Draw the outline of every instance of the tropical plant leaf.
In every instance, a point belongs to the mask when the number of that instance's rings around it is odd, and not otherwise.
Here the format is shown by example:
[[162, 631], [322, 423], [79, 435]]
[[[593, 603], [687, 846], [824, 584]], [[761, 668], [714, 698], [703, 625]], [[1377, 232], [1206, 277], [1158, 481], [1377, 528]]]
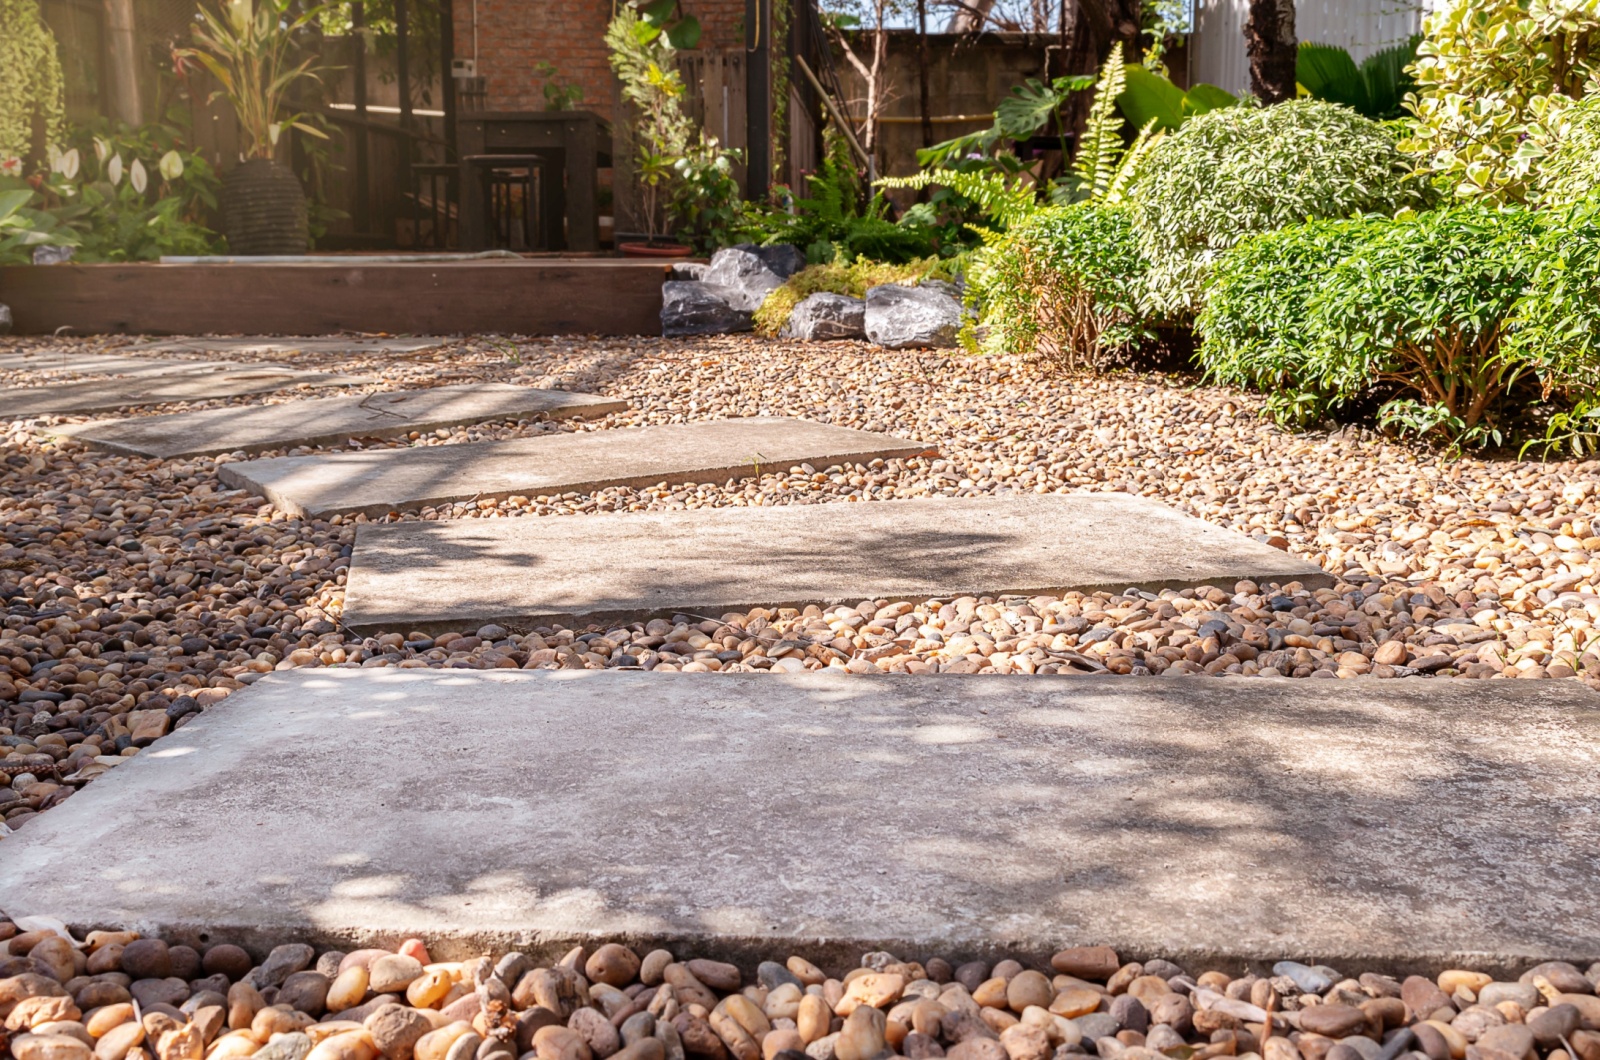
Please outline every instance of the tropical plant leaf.
[[1173, 131], [1180, 127], [1185, 119], [1184, 106], [1185, 93], [1168, 79], [1141, 66], [1136, 65], [1126, 71], [1126, 85], [1117, 102], [1124, 115], [1131, 124], [1142, 128], [1154, 119], [1157, 129]]
[[1359, 68], [1366, 87], [1371, 112], [1368, 116], [1380, 119], [1399, 116], [1403, 111], [1403, 102], [1406, 95], [1415, 89], [1415, 83], [1409, 71], [1415, 59], [1421, 36], [1412, 36], [1409, 42], [1381, 50], [1363, 60]]
[[1206, 83], [1198, 83], [1185, 93], [1182, 101], [1185, 117], [1208, 112], [1214, 110], [1238, 105], [1239, 97], [1217, 86]]
[[1048, 86], [1037, 79], [1030, 78], [1024, 85], [1013, 87], [1007, 97], [1001, 100], [995, 109], [996, 127], [1005, 136], [1015, 139], [1025, 139], [1031, 137], [1047, 124], [1071, 95], [1094, 84], [1094, 78], [1086, 76], [1057, 78]]
[[1345, 105], [1366, 116], [1371, 116], [1372, 104], [1362, 72], [1345, 48], [1309, 42], [1302, 42], [1299, 47], [1296, 66], [1296, 80], [1313, 97], [1329, 102]]
[[699, 44], [702, 34], [702, 28], [700, 23], [694, 16], [687, 16], [670, 26], [666, 31], [666, 37], [668, 42], [674, 49], [687, 50], [695, 48]]

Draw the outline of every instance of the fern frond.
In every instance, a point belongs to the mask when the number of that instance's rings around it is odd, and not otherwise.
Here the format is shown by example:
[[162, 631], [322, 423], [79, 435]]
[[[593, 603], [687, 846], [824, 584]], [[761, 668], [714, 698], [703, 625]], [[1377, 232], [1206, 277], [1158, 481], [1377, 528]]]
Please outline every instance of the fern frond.
[[906, 177], [885, 177], [876, 182], [880, 187], [920, 190], [934, 184], [947, 187], [977, 205], [984, 214], [1002, 227], [1009, 227], [1031, 214], [1038, 208], [1036, 192], [1030, 180], [1025, 178], [1012, 183], [999, 173], [934, 169], [921, 171]]
[[1146, 155], [1165, 135], [1164, 131], [1156, 131], [1157, 119], [1152, 118], [1141, 130], [1137, 137], [1124, 153], [1114, 175], [1108, 184], [1102, 197], [1104, 203], [1114, 205], [1123, 202], [1127, 191]]
[[1073, 171], [1088, 199], [1099, 199], [1104, 196], [1116, 174], [1117, 155], [1120, 149], [1124, 121], [1116, 107], [1116, 101], [1125, 88], [1126, 80], [1122, 47], [1118, 45], [1113, 47], [1103, 67], [1083, 135], [1074, 162]]

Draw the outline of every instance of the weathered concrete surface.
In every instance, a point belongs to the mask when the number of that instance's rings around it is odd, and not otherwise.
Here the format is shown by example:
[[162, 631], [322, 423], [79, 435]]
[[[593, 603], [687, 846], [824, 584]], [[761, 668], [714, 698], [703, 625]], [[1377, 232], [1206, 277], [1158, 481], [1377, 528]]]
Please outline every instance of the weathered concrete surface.
[[222, 354], [253, 354], [316, 353], [361, 355], [379, 352], [402, 353], [435, 348], [450, 340], [434, 337], [382, 337], [374, 338], [332, 337], [302, 338], [279, 336], [206, 337], [202, 336], [151, 342], [125, 347], [127, 351], [152, 352], [198, 352]]
[[190, 372], [215, 371], [238, 367], [236, 363], [230, 362], [158, 357], [129, 357], [106, 354], [77, 354], [65, 355], [60, 352], [18, 351], [0, 355], [0, 370], [36, 372], [43, 375], [77, 374], [90, 375], [108, 374], [131, 375], [165, 372]]
[[169, 371], [23, 388], [13, 388], [0, 392], [0, 419], [13, 419], [52, 414], [83, 413], [181, 401], [191, 401], [265, 393], [297, 386], [317, 387], [346, 386], [370, 382], [369, 377], [308, 372], [276, 365], [249, 366], [233, 365], [221, 370]]
[[508, 418], [594, 418], [628, 408], [624, 400], [504, 384], [469, 384], [362, 396], [333, 397], [240, 408], [222, 408], [167, 415], [61, 426], [55, 433], [74, 437], [99, 448], [165, 458], [309, 446], [338, 445], [353, 437], [385, 438], [421, 431]]
[[557, 618], [610, 621], [683, 611], [713, 616], [732, 610], [880, 598], [915, 600], [971, 594], [1025, 594], [1232, 584], [1240, 579], [1325, 586], [1332, 580], [1320, 567], [1151, 501], [1125, 494], [1082, 494], [798, 505], [558, 518], [433, 521], [358, 527], [343, 620], [361, 632], [466, 629], [492, 621], [531, 625]]
[[571, 942], [615, 937], [741, 960], [797, 952], [840, 969], [874, 948], [917, 957], [1011, 953], [1040, 959], [1062, 944], [1110, 943], [1128, 960], [1160, 954], [1200, 967], [1296, 956], [1344, 970], [1520, 969], [1537, 960], [1600, 958], [1594, 859], [1600, 840], [1600, 698], [1576, 682], [1191, 680], [1121, 678], [688, 674], [304, 669], [272, 676], [218, 706], [3, 842], [0, 899], [9, 915], [50, 914], [82, 927], [133, 927], [173, 939], [241, 942], [254, 949], [300, 937], [347, 948], [419, 935], [442, 960], [519, 946], [559, 953]]
[[930, 446], [893, 437], [794, 419], [760, 417], [446, 446], [421, 447], [321, 456], [286, 457], [230, 464], [219, 471], [225, 483], [260, 493], [286, 512], [315, 516], [364, 513], [372, 516], [469, 499], [589, 491], [609, 486], [645, 486], [662, 482], [720, 482], [757, 473], [760, 467], [868, 461], [924, 453]]

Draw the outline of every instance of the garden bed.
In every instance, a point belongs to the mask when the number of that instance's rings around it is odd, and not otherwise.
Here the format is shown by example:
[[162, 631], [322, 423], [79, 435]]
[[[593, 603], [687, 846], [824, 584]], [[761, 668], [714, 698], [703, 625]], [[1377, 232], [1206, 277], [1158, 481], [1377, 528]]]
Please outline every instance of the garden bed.
[[313, 335], [344, 331], [428, 334], [484, 333], [629, 335], [660, 331], [661, 286], [668, 268], [659, 263], [596, 258], [549, 258], [512, 261], [366, 262], [357, 257], [331, 256], [322, 261], [298, 263], [110, 264], [0, 267], [0, 302], [11, 305], [18, 335], [49, 335], [64, 327], [77, 334], [157, 334], [244, 333]]

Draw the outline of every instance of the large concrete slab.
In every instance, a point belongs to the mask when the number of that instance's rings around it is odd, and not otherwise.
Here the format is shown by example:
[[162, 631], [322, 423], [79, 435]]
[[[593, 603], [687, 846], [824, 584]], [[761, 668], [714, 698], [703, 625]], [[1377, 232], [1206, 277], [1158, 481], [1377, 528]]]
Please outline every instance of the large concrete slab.
[[338, 445], [351, 438], [389, 438], [409, 433], [508, 418], [564, 419], [597, 417], [628, 408], [625, 400], [503, 384], [468, 384], [370, 395], [322, 398], [243, 408], [221, 408], [159, 416], [66, 425], [55, 431], [103, 449], [167, 458], [309, 446]]
[[800, 463], [829, 464], [908, 456], [930, 451], [927, 445], [898, 438], [796, 419], [759, 417], [677, 425], [558, 435], [505, 441], [260, 460], [230, 464], [219, 472], [226, 483], [260, 493], [281, 509], [299, 515], [367, 514], [373, 516], [464, 500], [589, 491], [610, 486], [645, 486], [662, 482], [715, 482], [758, 474], [762, 467], [789, 467]]
[[442, 960], [517, 947], [560, 953], [570, 942], [612, 938], [744, 961], [796, 952], [842, 969], [866, 950], [955, 958], [1005, 952], [1040, 960], [1061, 944], [1110, 943], [1128, 960], [1160, 954], [1200, 968], [1296, 956], [1352, 971], [1477, 967], [1514, 972], [1539, 959], [1600, 959], [1600, 907], [1594, 889], [1600, 818], [1600, 697], [1573, 682], [1192, 680], [1130, 678], [671, 674], [592, 672], [299, 670], [270, 676], [157, 744], [0, 844], [0, 899], [10, 915], [51, 915], [85, 927], [133, 927], [172, 939], [267, 945], [300, 938], [348, 947], [421, 936]]
[[502, 621], [526, 627], [553, 620], [611, 621], [684, 611], [715, 616], [731, 610], [881, 598], [915, 600], [971, 594], [1024, 594], [1191, 586], [1207, 582], [1230, 586], [1240, 579], [1319, 586], [1333, 584], [1322, 568], [1146, 499], [1124, 494], [1081, 494], [803, 505], [559, 518], [474, 519], [358, 527], [343, 620], [359, 631], [441, 631]]
[[235, 336], [231, 337], [191, 337], [144, 343], [123, 348], [129, 351], [146, 352], [197, 352], [219, 354], [275, 355], [293, 353], [317, 353], [343, 355], [414, 352], [437, 347], [450, 340], [434, 337], [384, 337], [364, 338], [337, 336], [302, 338], [279, 336]]
[[123, 375], [168, 372], [199, 372], [223, 370], [239, 366], [228, 362], [158, 357], [131, 357], [108, 354], [90, 354], [35, 351], [17, 351], [0, 355], [0, 370], [37, 372], [42, 375], [78, 374], [83, 375]]
[[84, 413], [182, 401], [194, 401], [265, 393], [298, 386], [326, 387], [355, 385], [372, 381], [369, 377], [315, 373], [274, 365], [252, 366], [231, 365], [224, 369], [172, 370], [160, 372], [13, 389], [0, 392], [0, 420], [55, 414]]

